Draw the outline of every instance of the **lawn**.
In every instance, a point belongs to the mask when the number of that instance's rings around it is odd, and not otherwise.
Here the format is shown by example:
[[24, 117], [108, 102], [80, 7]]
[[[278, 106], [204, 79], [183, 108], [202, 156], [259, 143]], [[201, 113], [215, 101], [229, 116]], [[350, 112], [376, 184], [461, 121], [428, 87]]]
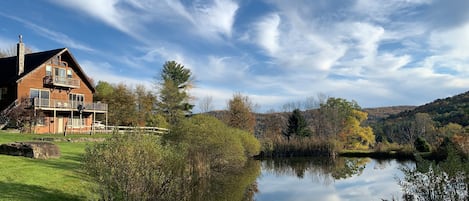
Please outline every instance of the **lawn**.
[[[98, 200], [97, 195], [93, 191], [94, 184], [81, 168], [81, 159], [86, 147], [89, 143], [83, 142], [78, 143], [64, 142], [54, 142], [60, 147], [61, 155], [60, 159], [50, 159], [46, 160], [34, 159], [24, 157], [0, 155], [0, 200], [45, 200], [49, 201], [56, 200]], [[0, 133], [0, 144], [17, 141], [30, 141], [36, 137], [65, 137], [62, 135], [48, 135]], [[86, 137], [106, 137], [102, 135], [69, 135], [65, 138]]]

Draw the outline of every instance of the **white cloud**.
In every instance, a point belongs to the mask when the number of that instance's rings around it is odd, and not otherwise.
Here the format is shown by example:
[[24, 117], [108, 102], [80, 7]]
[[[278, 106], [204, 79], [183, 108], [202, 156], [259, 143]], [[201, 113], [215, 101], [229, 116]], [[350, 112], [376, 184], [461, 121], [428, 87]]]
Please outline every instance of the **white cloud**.
[[275, 55], [279, 49], [279, 43], [278, 45], [279, 36], [279, 32], [278, 27], [280, 23], [280, 18], [278, 14], [271, 14], [266, 16], [258, 22], [256, 23], [255, 27], [257, 34], [256, 42], [262, 47], [271, 55]]
[[117, 72], [116, 68], [109, 63], [105, 62], [99, 62], [87, 60], [79, 61], [80, 65], [83, 69], [86, 74], [95, 81], [105, 81], [114, 84], [123, 83], [130, 86], [143, 85], [148, 89], [152, 89], [154, 85], [151, 78], [144, 79], [140, 78], [135, 78], [121, 74], [118, 70]]
[[153, 22], [162, 25], [166, 23], [173, 26], [176, 25], [186, 28], [177, 29], [182, 31], [191, 32], [190, 30], [196, 30], [195, 32], [199, 37], [203, 37], [207, 39], [219, 38], [221, 35], [231, 37], [233, 24], [235, 20], [236, 12], [239, 6], [236, 2], [229, 0], [216, 0], [205, 2], [196, 1], [186, 5], [180, 1], [146, 1], [124, 0], [104, 0], [100, 1], [88, 0], [72, 0], [68, 1], [50, 0], [54, 3], [75, 10], [79, 13], [83, 12], [90, 16], [107, 24], [145, 43], [149, 43], [149, 34], [152, 34]]
[[205, 5], [201, 5], [196, 3], [194, 17], [195, 15], [195, 26], [200, 28], [199, 29], [202, 33], [206, 33], [207, 31], [215, 33], [219, 33], [224, 35], [230, 37], [232, 32], [232, 28], [235, 18], [236, 12], [239, 6], [233, 1], [229, 0], [214, 0], [213, 4]]
[[65, 46], [70, 48], [74, 48], [90, 52], [94, 52], [95, 50], [87, 45], [86, 45], [71, 38], [67, 35], [63, 33], [51, 30], [50, 28], [46, 28], [38, 25], [31, 22], [18, 17], [5, 15], [1, 13], [0, 14], [10, 19], [14, 20], [23, 24], [36, 32], [45, 38], [52, 40]]
[[138, 38], [142, 37], [137, 33], [142, 30], [140, 26], [141, 24], [136, 20], [141, 19], [138, 15], [138, 11], [133, 13], [119, 7], [119, 0], [102, 0], [98, 1], [92, 0], [73, 0], [67, 1], [55, 0], [51, 0], [52, 2], [62, 6], [77, 10], [77, 13], [81, 13], [83, 12], [92, 17], [102, 21], [107, 24], [134, 37]]

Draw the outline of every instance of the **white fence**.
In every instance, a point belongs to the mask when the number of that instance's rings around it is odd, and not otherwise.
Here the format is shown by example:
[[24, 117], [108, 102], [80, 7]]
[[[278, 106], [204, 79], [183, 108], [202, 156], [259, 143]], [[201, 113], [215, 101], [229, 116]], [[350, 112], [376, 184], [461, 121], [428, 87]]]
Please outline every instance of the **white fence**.
[[91, 126], [83, 126], [79, 128], [73, 127], [69, 125], [66, 130], [65, 132], [66, 134], [81, 133], [87, 133], [91, 134], [96, 133], [129, 133], [134, 132], [143, 133], [164, 134], [168, 133], [169, 129], [157, 127], [143, 127], [121, 126], [106, 126], [103, 128], [94, 128], [93, 130]]

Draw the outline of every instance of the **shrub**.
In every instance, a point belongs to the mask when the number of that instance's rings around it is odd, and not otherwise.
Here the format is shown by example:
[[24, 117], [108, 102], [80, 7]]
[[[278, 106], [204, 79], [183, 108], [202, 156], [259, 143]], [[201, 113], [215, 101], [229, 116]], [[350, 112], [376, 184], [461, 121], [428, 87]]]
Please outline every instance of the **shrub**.
[[219, 172], [236, 169], [243, 167], [249, 156], [258, 154], [260, 147], [259, 143], [255, 137], [244, 131], [229, 127], [219, 120], [213, 117], [205, 115], [198, 115], [184, 120], [178, 123], [171, 131], [168, 135], [165, 135], [165, 141], [177, 144], [186, 144], [188, 148], [188, 160], [193, 171], [197, 172], [201, 176], [210, 174], [213, 171]]
[[84, 156], [84, 169], [95, 179], [99, 185], [98, 191], [102, 200], [174, 200], [187, 197], [184, 187], [186, 177], [184, 175], [184, 149], [160, 145], [158, 137], [140, 134], [133, 134], [129, 133], [122, 135], [115, 135], [104, 142], [86, 148], [86, 152]]
[[428, 142], [424, 139], [422, 137], [418, 137], [415, 141], [414, 143], [415, 149], [419, 152], [429, 152], [430, 150], [430, 146]]

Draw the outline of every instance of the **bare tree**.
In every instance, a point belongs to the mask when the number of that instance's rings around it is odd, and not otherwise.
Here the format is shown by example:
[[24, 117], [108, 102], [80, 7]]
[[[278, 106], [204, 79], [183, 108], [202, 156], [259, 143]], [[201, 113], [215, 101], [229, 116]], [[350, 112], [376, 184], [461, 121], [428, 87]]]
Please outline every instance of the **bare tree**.
[[199, 107], [201, 111], [201, 113], [206, 113], [211, 111], [214, 110], [213, 101], [213, 97], [211, 96], [206, 96], [202, 98], [199, 102]]
[[[13, 45], [9, 47], [4, 49], [0, 49], [0, 58], [15, 56], [17, 55], [17, 50], [16, 46]], [[25, 48], [25, 52], [26, 54], [30, 53], [34, 53], [33, 52], [31, 48], [26, 46]]]

